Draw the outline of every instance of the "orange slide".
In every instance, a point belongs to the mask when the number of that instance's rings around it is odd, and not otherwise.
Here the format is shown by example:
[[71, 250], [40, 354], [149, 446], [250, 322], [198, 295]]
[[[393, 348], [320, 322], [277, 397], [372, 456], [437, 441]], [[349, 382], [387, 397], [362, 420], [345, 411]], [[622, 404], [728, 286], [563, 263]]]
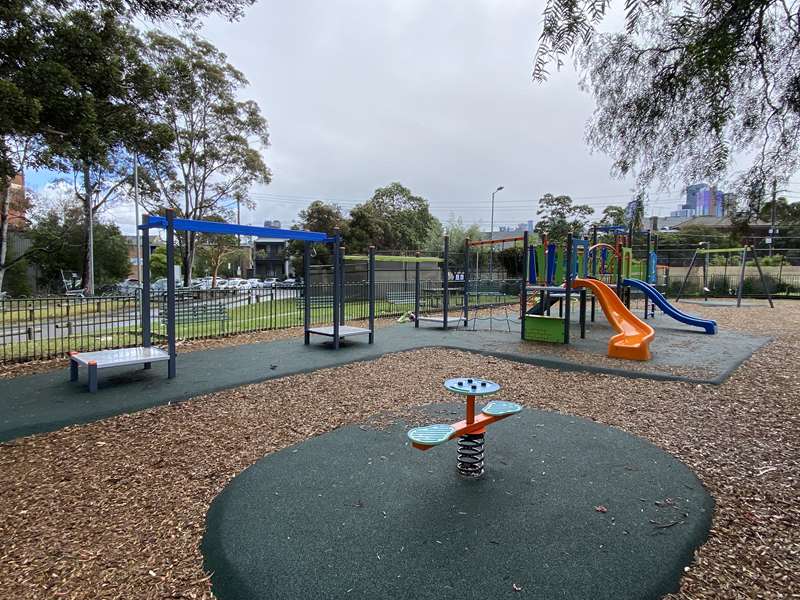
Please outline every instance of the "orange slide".
[[608, 357], [634, 360], [648, 361], [651, 357], [649, 346], [655, 335], [653, 328], [635, 316], [624, 304], [611, 287], [597, 280], [576, 278], [572, 284], [573, 288], [589, 287], [598, 299], [607, 319], [618, 333], [610, 338], [608, 345]]

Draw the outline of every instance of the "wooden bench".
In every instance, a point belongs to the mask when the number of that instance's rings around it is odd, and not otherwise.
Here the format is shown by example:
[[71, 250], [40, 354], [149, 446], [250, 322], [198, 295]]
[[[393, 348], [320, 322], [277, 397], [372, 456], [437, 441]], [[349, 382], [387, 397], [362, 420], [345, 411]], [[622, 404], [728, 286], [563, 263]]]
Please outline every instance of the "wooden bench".
[[[213, 321], [222, 323], [223, 332], [225, 329], [225, 325], [229, 317], [226, 307], [218, 304], [190, 304], [188, 305], [178, 305], [175, 309], [175, 321], [176, 325]], [[159, 316], [161, 324], [166, 324], [167, 320], [167, 316], [166, 311], [161, 311]]]
[[170, 357], [168, 353], [158, 348], [152, 347], [139, 347], [91, 352], [70, 352], [70, 381], [78, 381], [79, 366], [87, 367], [88, 373], [88, 388], [90, 393], [96, 392], [98, 385], [98, 369], [142, 364], [147, 368], [154, 362], [169, 361]]
[[416, 299], [416, 294], [413, 292], [388, 292], [385, 297], [387, 301], [391, 304], [414, 304]]
[[[311, 308], [324, 308], [333, 306], [333, 296], [311, 296], [309, 304]], [[298, 297], [297, 300], [297, 308], [303, 310], [305, 307], [305, 297]]]

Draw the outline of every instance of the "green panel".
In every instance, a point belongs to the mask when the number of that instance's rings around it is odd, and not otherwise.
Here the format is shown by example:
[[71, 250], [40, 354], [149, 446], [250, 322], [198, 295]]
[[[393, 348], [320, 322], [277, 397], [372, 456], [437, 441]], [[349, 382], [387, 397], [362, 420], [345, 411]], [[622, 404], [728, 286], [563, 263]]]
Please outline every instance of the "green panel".
[[632, 264], [633, 256], [632, 248], [628, 247], [622, 247], [622, 274], [623, 278], [631, 278], [631, 268]]
[[565, 319], [552, 316], [525, 315], [525, 326], [524, 339], [527, 341], [539, 341], [555, 343], [564, 343], [564, 331]]
[[566, 268], [566, 262], [565, 253], [563, 254], [560, 253], [556, 255], [556, 268], [554, 278], [554, 285], [560, 285], [564, 282], [565, 278]]
[[544, 245], [540, 245], [535, 248], [536, 262], [536, 267], [537, 283], [544, 283], [546, 276], [546, 272], [545, 249]]

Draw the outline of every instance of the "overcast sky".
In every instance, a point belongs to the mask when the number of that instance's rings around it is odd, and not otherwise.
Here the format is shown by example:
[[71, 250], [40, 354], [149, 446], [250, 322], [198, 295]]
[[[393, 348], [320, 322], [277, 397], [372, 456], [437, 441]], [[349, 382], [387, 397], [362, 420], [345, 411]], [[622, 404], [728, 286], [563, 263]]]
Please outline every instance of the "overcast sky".
[[[265, 219], [278, 219], [287, 227], [306, 204], [315, 199], [334, 201], [346, 209], [369, 198], [374, 189], [396, 180], [428, 199], [435, 215], [444, 221], [454, 215], [489, 226], [491, 192], [499, 185], [506, 186], [496, 199], [495, 225], [511, 225], [535, 218], [536, 201], [543, 193], [567, 194], [600, 210], [609, 203], [623, 204], [631, 198], [631, 182], [611, 179], [608, 157], [588, 153], [582, 133], [593, 107], [591, 96], [579, 91], [571, 65], [542, 86], [531, 82], [530, 72], [541, 20], [542, 0], [357, 0], [259, 0], [238, 24], [209, 19], [201, 33], [225, 52], [251, 83], [242, 96], [257, 101], [270, 125], [271, 145], [264, 154], [273, 174], [273, 183], [252, 189], [259, 208], [242, 216], [242, 223], [260, 224]], [[654, 196], [653, 211], [667, 214], [681, 202], [678, 192]], [[128, 232], [133, 226], [132, 208], [115, 209], [114, 219]]]

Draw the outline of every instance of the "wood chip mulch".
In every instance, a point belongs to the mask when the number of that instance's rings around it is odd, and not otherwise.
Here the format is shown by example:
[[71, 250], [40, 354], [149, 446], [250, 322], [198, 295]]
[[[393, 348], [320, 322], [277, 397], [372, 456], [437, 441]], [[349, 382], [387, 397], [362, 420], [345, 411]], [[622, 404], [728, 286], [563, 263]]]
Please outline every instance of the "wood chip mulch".
[[[382, 423], [413, 415], [415, 405], [452, 400], [440, 387], [445, 378], [471, 372], [503, 383], [506, 398], [533, 407], [578, 415], [615, 426], [651, 441], [690, 465], [717, 502], [711, 535], [684, 575], [677, 598], [791, 598], [800, 595], [800, 367], [800, 303], [781, 302], [776, 309], [691, 309], [717, 319], [722, 327], [734, 327], [777, 337], [719, 386], [633, 380], [610, 376], [563, 372], [450, 350], [426, 349], [219, 392], [176, 405], [165, 406], [0, 445], [0, 592], [3, 598], [145, 599], [168, 598], [211, 598], [209, 574], [204, 572], [199, 548], [207, 506], [231, 478], [266, 454], [347, 424], [370, 422], [378, 414]], [[334, 405], [316, 392], [321, 388], [339, 390]]]

